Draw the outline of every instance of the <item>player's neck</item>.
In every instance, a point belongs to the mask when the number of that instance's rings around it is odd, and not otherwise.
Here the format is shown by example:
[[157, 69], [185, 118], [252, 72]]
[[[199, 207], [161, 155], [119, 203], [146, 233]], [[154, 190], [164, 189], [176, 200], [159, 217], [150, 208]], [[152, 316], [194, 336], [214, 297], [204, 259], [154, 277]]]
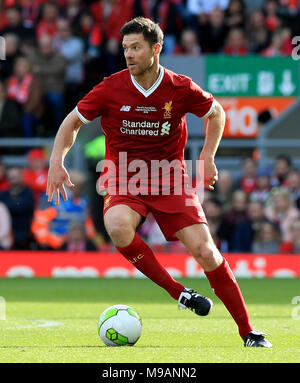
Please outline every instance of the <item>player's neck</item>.
[[137, 76], [133, 76], [135, 80], [143, 89], [147, 90], [157, 81], [160, 71], [160, 67], [159, 63], [152, 65], [146, 72], [141, 75]]

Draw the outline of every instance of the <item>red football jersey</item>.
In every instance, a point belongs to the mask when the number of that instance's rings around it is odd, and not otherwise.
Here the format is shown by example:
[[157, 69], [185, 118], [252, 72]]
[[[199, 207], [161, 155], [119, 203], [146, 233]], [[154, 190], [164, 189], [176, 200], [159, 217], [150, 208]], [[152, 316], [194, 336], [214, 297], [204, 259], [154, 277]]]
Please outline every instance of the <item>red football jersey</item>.
[[[150, 170], [159, 161], [169, 162], [173, 161], [175, 167], [179, 167], [182, 175], [186, 175], [184, 159], [184, 150], [187, 139], [186, 113], [192, 113], [200, 117], [206, 117], [212, 112], [214, 101], [213, 96], [209, 93], [204, 91], [187, 76], [177, 74], [161, 66], [158, 78], [151, 88], [146, 90], [139, 85], [127, 69], [114, 74], [106, 78], [96, 86], [78, 103], [76, 108], [78, 116], [85, 124], [100, 116], [102, 129], [106, 137], [106, 160], [112, 160], [119, 171], [116, 182], [121, 184], [122, 174], [127, 180], [135, 174], [140, 173], [140, 178], [147, 180], [147, 185], [161, 185], [161, 174], [158, 179], [156, 172]], [[140, 163], [145, 164], [146, 168], [141, 175]], [[122, 170], [126, 163], [127, 169]], [[167, 172], [169, 167], [165, 166]], [[164, 170], [160, 170], [162, 175]]]

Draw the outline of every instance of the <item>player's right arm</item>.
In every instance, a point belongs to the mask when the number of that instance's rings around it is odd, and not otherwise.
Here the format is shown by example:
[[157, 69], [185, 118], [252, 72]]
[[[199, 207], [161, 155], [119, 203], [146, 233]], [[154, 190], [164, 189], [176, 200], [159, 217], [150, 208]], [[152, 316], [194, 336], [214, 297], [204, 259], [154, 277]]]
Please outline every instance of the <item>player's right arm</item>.
[[50, 163], [48, 175], [47, 189], [46, 193], [50, 202], [54, 195], [55, 204], [59, 203], [60, 192], [66, 201], [67, 197], [64, 184], [69, 187], [75, 186], [71, 182], [69, 175], [64, 165], [64, 159], [74, 143], [79, 130], [82, 125], [87, 123], [104, 114], [107, 109], [107, 96], [111, 88], [110, 85], [106, 86], [107, 80], [105, 79], [97, 85], [83, 98], [79, 102], [73, 111], [69, 113], [60, 126], [55, 138], [53, 148], [50, 159]]
[[75, 109], [69, 113], [60, 126], [56, 135], [54, 142], [54, 144], [50, 158], [48, 176], [46, 193], [50, 202], [54, 196], [55, 204], [59, 203], [60, 192], [65, 200], [67, 200], [67, 196], [64, 184], [69, 187], [73, 187], [74, 186], [71, 181], [68, 173], [64, 165], [64, 160], [69, 150], [70, 150], [74, 143], [80, 127], [84, 123], [79, 118]]

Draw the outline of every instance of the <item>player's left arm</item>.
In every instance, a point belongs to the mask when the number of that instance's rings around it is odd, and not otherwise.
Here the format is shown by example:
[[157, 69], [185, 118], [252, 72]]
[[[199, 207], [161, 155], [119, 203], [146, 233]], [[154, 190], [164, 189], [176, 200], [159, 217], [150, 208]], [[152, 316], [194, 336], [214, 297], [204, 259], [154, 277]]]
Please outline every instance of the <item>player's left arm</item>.
[[226, 116], [223, 108], [218, 101], [214, 100], [214, 105], [212, 110], [208, 117], [207, 116], [208, 122], [207, 120], [205, 139], [204, 143], [203, 148], [200, 154], [200, 176], [204, 183], [204, 187], [210, 190], [214, 190], [214, 186], [213, 186], [218, 179], [218, 171], [214, 159], [222, 137], [224, 129]]

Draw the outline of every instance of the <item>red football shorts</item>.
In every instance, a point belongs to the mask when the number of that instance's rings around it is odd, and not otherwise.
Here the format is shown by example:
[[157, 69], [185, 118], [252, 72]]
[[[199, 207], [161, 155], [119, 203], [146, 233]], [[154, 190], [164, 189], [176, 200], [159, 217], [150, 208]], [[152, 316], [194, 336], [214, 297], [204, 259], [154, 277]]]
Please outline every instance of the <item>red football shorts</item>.
[[189, 191], [189, 195], [184, 194], [182, 195], [140, 195], [136, 196], [132, 195], [113, 195], [105, 194], [104, 203], [103, 216], [109, 208], [121, 204], [128, 206], [145, 218], [150, 211], [152, 213], [167, 241], [171, 241], [178, 240], [174, 234], [179, 230], [185, 227], [198, 223], [207, 223], [207, 221], [198, 197], [197, 193], [193, 191]]

